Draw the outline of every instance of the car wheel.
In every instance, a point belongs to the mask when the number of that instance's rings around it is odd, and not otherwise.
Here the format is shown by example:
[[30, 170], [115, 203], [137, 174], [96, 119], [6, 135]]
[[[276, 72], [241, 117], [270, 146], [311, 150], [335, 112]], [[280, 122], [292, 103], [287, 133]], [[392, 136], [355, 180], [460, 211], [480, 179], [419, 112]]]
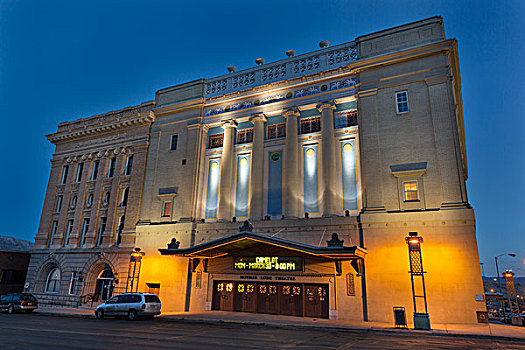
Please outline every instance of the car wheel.
[[137, 316], [137, 312], [135, 310], [131, 309], [130, 311], [129, 309], [128, 315], [128, 319], [131, 321], [136, 320]]
[[13, 314], [14, 312], [14, 307], [11, 305], [10, 305], [7, 310], [8, 314]]
[[104, 317], [104, 311], [102, 309], [98, 309], [96, 312], [96, 318], [99, 319], [103, 319]]

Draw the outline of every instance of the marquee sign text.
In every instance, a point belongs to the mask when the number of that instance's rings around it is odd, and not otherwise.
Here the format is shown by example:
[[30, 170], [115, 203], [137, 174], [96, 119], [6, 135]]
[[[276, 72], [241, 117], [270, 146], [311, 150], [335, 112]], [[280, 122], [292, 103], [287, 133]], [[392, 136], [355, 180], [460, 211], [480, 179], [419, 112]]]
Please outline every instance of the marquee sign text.
[[255, 257], [234, 257], [234, 269], [237, 270], [260, 271], [303, 271], [303, 262], [302, 257], [271, 257], [257, 256]]

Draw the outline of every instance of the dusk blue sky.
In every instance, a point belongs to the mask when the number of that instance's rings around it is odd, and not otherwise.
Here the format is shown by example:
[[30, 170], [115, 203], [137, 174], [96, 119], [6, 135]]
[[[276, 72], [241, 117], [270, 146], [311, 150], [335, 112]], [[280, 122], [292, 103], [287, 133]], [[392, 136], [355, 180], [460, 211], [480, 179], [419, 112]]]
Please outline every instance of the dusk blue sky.
[[283, 1], [191, 1], [13, 1], [0, 0], [0, 99], [2, 166], [0, 176], [3, 192], [0, 202], [0, 234], [32, 240], [37, 230], [48, 179], [53, 148], [44, 135], [55, 132], [59, 122], [93, 115], [154, 99], [155, 90], [200, 78], [209, 78], [224, 74], [228, 65], [235, 65], [239, 70], [255, 66], [255, 58], [262, 57], [270, 62], [285, 58], [285, 51], [292, 48], [299, 54], [318, 49], [319, 40], [329, 40], [332, 45], [350, 41], [361, 35], [437, 15], [444, 17], [446, 37], [458, 39], [465, 117], [469, 175], [468, 184], [469, 200], [475, 210], [477, 221], [477, 235], [481, 261], [485, 263], [485, 275], [495, 275], [494, 255], [510, 252], [518, 254], [517, 258], [501, 257], [500, 269], [511, 268], [521, 276], [525, 276], [525, 199], [525, 163], [524, 159], [525, 105], [525, 1]]

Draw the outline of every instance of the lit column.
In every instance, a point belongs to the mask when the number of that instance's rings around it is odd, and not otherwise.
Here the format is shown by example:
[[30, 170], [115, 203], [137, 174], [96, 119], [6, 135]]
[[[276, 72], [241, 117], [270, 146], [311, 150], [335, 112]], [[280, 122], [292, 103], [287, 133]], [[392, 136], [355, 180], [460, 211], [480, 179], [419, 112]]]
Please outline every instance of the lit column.
[[250, 120], [254, 125], [254, 131], [252, 149], [249, 197], [249, 216], [252, 221], [261, 220], [263, 215], [263, 185], [264, 163], [264, 124], [267, 120], [264, 114], [259, 114], [252, 117]]
[[322, 198], [322, 207], [321, 212], [323, 216], [336, 216], [340, 209], [337, 204], [337, 187], [336, 168], [336, 151], [334, 133], [334, 123], [333, 112], [336, 107], [333, 102], [325, 102], [317, 106], [317, 108], [321, 113], [322, 149], [321, 147], [322, 170], [322, 186], [323, 190], [321, 198]]
[[299, 200], [298, 201], [300, 180], [298, 162], [298, 141], [297, 118], [300, 114], [298, 109], [295, 108], [284, 111], [283, 115], [286, 119], [286, 138], [284, 164], [284, 209], [283, 213], [285, 217], [296, 218], [300, 215], [298, 210]]
[[232, 216], [232, 187], [234, 164], [233, 160], [234, 140], [234, 133], [237, 127], [237, 123], [233, 120], [228, 120], [223, 122], [222, 126], [224, 130], [223, 146], [221, 158], [219, 191], [219, 195], [217, 217], [219, 220], [230, 221]]

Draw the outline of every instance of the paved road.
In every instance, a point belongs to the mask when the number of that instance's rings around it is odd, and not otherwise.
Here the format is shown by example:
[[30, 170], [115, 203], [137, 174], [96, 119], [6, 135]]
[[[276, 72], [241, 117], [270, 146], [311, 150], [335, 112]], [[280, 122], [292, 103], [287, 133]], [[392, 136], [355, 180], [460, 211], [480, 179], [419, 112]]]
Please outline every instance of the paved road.
[[525, 349], [525, 342], [507, 340], [411, 334], [407, 335], [397, 333], [325, 330], [321, 329], [307, 329], [281, 328], [265, 326], [233, 324], [207, 324], [192, 322], [167, 322], [160, 320], [141, 320], [132, 322], [127, 320], [113, 319], [95, 320], [97, 319], [61, 317], [32, 314], [18, 314], [12, 315], [0, 314], [0, 349], [123, 349], [244, 349], [394, 349], [398, 348], [421, 349], [463, 349], [467, 348], [484, 349]]

